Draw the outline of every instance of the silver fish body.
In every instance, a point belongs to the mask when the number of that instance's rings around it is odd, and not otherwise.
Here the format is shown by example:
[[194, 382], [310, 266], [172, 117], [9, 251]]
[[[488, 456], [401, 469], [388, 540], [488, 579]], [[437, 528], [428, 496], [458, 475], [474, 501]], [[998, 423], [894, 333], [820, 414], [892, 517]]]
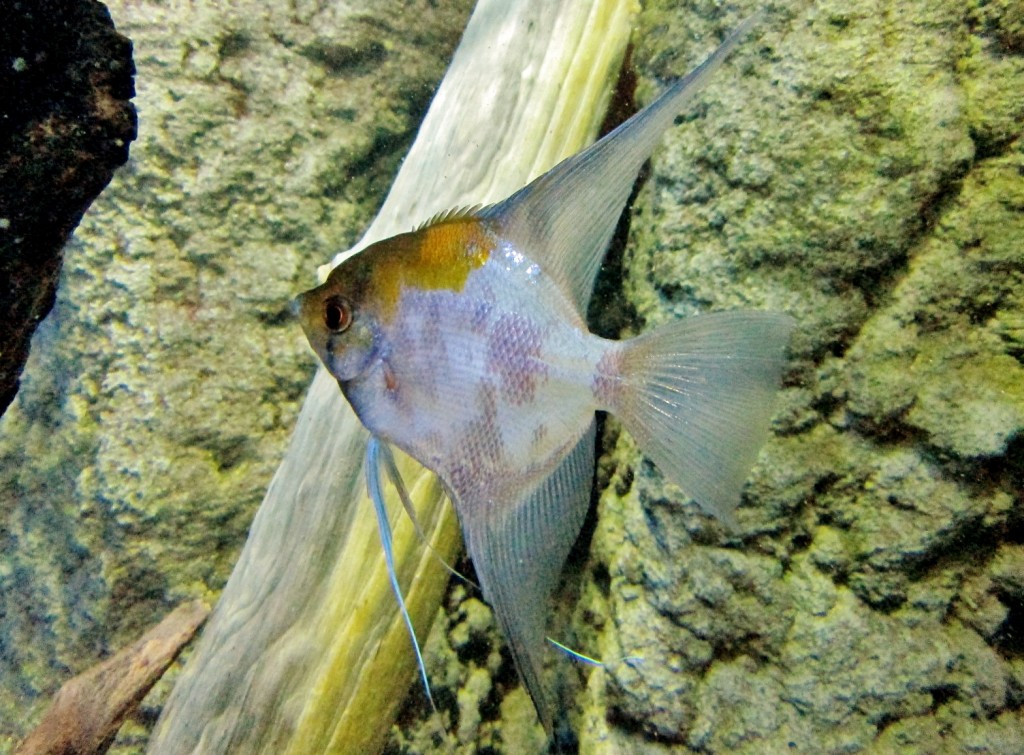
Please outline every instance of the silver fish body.
[[462, 290], [411, 290], [402, 297], [390, 322], [376, 324], [374, 365], [355, 379], [341, 382], [343, 391], [367, 429], [397, 446], [437, 473], [470, 504], [502, 499], [539, 483], [580, 436], [594, 414], [593, 375], [608, 343], [588, 333], [562, 292], [538, 266], [513, 249], [499, 250], [485, 263], [469, 275]]

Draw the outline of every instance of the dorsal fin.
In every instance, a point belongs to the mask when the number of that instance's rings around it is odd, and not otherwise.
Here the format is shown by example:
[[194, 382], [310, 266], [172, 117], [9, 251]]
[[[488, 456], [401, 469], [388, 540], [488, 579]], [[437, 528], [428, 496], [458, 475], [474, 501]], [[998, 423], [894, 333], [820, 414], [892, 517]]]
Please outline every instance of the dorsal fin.
[[742, 22], [702, 64], [674, 84], [652, 103], [588, 148], [565, 160], [506, 199], [482, 210], [478, 216], [497, 222], [502, 234], [544, 269], [571, 298], [582, 316], [585, 311], [603, 255], [639, 171], [688, 99], [697, 93], [761, 16], [757, 14]]
[[438, 223], [476, 216], [484, 205], [479, 204], [462, 207], [456, 207], [441, 211], [431, 217], [414, 228], [415, 232]]

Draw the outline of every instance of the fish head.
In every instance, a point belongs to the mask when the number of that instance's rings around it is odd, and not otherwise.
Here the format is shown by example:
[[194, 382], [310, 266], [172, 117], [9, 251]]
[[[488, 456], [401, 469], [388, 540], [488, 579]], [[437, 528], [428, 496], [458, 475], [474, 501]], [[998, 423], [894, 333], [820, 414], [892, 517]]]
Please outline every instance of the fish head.
[[414, 231], [376, 242], [337, 266], [322, 285], [300, 295], [295, 302], [302, 327], [313, 349], [337, 380], [346, 383], [362, 375], [377, 361], [386, 340], [385, 332], [393, 332], [400, 303], [406, 293], [445, 289], [456, 293], [462, 290], [470, 274], [486, 262], [495, 243], [491, 230], [468, 211], [455, 211]]
[[343, 263], [334, 269], [323, 284], [300, 295], [294, 300], [301, 326], [311, 346], [328, 370], [338, 381], [345, 382], [356, 379], [373, 365], [378, 347], [379, 319], [367, 290], [365, 271], [361, 265]]

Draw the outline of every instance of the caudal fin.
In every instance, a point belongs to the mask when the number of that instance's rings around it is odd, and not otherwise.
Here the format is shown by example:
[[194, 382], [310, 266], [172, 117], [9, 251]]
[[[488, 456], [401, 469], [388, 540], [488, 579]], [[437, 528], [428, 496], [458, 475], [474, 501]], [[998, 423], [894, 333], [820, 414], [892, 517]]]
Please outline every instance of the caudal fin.
[[611, 412], [616, 413], [639, 445], [668, 479], [678, 485], [708, 511], [729, 524], [739, 500], [741, 488], [766, 437], [784, 364], [784, 351], [795, 321], [787, 315], [767, 312], [737, 311], [702, 315], [672, 322], [621, 345], [620, 377], [611, 396]]

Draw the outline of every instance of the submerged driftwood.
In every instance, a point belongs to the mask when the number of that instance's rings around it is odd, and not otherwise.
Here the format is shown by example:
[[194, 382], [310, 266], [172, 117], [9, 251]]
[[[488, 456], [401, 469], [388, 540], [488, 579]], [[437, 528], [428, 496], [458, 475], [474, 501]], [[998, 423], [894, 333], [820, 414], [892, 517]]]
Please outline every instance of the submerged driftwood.
[[[288, 451], [253, 524], [249, 539], [202, 639], [166, 705], [150, 746], [152, 752], [369, 752], [379, 749], [414, 676], [414, 661], [408, 637], [389, 586], [371, 506], [364, 493], [361, 471], [366, 435], [330, 377], [321, 368], [309, 392]], [[501, 0], [481, 0], [415, 143], [380, 213], [356, 248], [411, 228], [439, 211], [502, 198], [594, 139], [625, 51], [635, 4], [628, 0], [505, 3]], [[396, 501], [391, 501], [397, 524], [393, 537], [397, 570], [418, 635], [424, 638], [434, 617], [448, 577], [439, 559], [420, 543]], [[436, 553], [451, 562], [462, 543], [456, 520], [431, 474], [404, 458], [399, 461], [415, 501], [418, 519]]]
[[131, 645], [122, 649], [113, 656], [69, 680], [61, 687], [43, 718], [17, 751], [17, 755], [86, 755], [106, 752], [123, 721], [135, 711], [139, 703], [196, 633], [209, 614], [210, 606], [196, 599], [178, 607]]

